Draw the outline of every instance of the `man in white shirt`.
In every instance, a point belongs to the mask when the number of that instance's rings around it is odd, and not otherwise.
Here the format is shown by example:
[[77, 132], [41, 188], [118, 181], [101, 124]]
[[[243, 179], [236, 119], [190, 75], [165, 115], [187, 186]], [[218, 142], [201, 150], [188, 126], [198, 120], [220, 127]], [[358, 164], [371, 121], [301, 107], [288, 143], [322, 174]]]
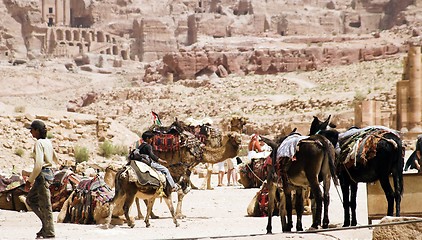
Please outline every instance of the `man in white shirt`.
[[42, 228], [36, 235], [37, 238], [54, 238], [55, 236], [52, 211], [51, 198], [49, 187], [54, 177], [52, 170], [53, 161], [60, 165], [61, 165], [57, 158], [57, 157], [50, 140], [46, 138], [47, 134], [47, 130], [45, 125], [42, 121], [36, 120], [32, 122], [29, 128], [33, 137], [37, 139], [34, 146], [34, 151], [35, 155], [34, 160], [34, 167], [25, 185], [25, 190], [29, 190], [26, 201], [33, 211], [40, 219], [42, 223]]

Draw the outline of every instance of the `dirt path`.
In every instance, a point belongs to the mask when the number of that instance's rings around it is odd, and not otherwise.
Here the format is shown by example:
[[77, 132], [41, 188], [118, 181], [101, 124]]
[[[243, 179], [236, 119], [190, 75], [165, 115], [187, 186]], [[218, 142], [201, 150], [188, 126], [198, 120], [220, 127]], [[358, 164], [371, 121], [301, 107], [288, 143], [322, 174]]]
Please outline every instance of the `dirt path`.
[[[135, 228], [131, 229], [126, 225], [114, 227], [110, 229], [104, 229], [100, 226], [95, 225], [55, 224], [56, 230], [56, 239], [94, 239], [109, 240], [122, 239], [128, 240], [143, 239], [253, 239], [310, 239], [314, 240], [337, 239], [372, 239], [372, 230], [364, 229], [331, 232], [318, 234], [299, 234], [295, 233], [287, 234], [281, 233], [281, 226], [279, 217], [273, 217], [273, 235], [266, 235], [267, 217], [246, 217], [246, 207], [258, 189], [244, 189], [240, 187], [217, 187], [217, 176], [213, 174], [212, 179], [214, 190], [192, 190], [185, 198], [183, 213], [188, 217], [179, 221], [181, 227], [175, 228], [165, 203], [157, 201], [154, 207], [154, 212], [162, 218], [149, 221], [152, 227], [146, 228], [143, 221], [137, 219]], [[39, 230], [40, 223], [33, 212], [23, 213], [0, 210], [0, 227], [2, 231], [1, 239], [31, 239], [35, 237], [35, 233]], [[341, 202], [333, 185], [331, 189], [330, 220], [332, 224], [339, 225], [343, 222]], [[358, 196], [358, 224], [367, 224], [366, 209], [366, 188], [362, 183], [359, 187]], [[304, 216], [303, 224], [305, 229], [311, 225], [311, 216]], [[197, 186], [203, 181], [195, 175], [191, 178]], [[135, 209], [132, 207], [132, 215], [135, 215]], [[172, 196], [174, 202], [177, 196]], [[142, 205], [144, 213], [146, 208]], [[55, 218], [58, 213], [54, 213]]]

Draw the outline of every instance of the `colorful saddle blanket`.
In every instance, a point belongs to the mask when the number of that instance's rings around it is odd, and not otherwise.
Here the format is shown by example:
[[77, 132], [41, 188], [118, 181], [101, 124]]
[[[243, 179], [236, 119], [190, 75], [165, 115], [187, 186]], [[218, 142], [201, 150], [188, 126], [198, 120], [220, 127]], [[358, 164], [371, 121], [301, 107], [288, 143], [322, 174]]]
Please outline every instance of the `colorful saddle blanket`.
[[103, 204], [109, 202], [114, 196], [114, 191], [106, 184], [101, 176], [98, 175], [91, 179], [89, 178], [82, 179], [75, 190], [71, 195], [71, 202], [68, 207], [66, 212], [66, 216], [64, 222], [76, 223], [81, 224], [91, 224], [95, 223], [94, 217], [93, 215], [95, 207], [99, 204]]
[[[358, 163], [365, 165], [369, 160], [373, 159], [376, 155], [376, 151], [378, 143], [381, 139], [385, 139], [383, 135], [390, 133], [398, 135], [397, 131], [385, 127], [379, 126], [372, 127], [368, 127], [361, 129], [353, 129], [339, 135], [340, 151], [339, 159], [346, 167], [350, 167], [354, 166]], [[392, 141], [391, 140], [392, 144], [397, 144]]]
[[81, 181], [81, 177], [77, 175], [71, 170], [62, 170], [54, 173], [54, 179], [52, 183], [49, 188], [51, 193], [51, 199], [52, 207], [53, 211], [60, 211], [65, 201], [76, 188]]
[[24, 184], [25, 184], [25, 182], [21, 175], [14, 174], [9, 177], [1, 176], [0, 174], [0, 193], [2, 192], [11, 190], [16, 188]]
[[180, 146], [179, 136], [175, 134], [165, 133], [161, 133], [154, 136], [152, 145], [154, 150], [157, 151], [166, 152], [171, 151], [175, 151], [179, 150]]

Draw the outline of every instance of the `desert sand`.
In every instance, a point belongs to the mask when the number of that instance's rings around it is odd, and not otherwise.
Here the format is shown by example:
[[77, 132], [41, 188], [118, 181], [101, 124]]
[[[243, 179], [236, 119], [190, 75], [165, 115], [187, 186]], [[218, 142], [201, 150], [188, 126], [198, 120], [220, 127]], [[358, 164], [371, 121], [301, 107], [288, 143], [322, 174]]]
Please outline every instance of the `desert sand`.
[[[136, 220], [133, 230], [126, 225], [116, 226], [106, 229], [100, 225], [86, 225], [63, 223], [55, 223], [56, 233], [56, 239], [78, 239], [89, 240], [94, 239], [109, 240], [122, 239], [128, 240], [135, 239], [257, 239], [310, 239], [314, 240], [337, 239], [347, 240], [358, 239], [372, 239], [372, 230], [367, 228], [319, 233], [282, 233], [280, 219], [277, 215], [273, 217], [273, 234], [266, 235], [267, 217], [247, 217], [246, 208], [258, 189], [245, 189], [240, 186], [229, 186], [217, 187], [217, 176], [213, 174], [212, 179], [213, 190], [193, 190], [185, 197], [182, 212], [186, 215], [185, 219], [179, 220], [180, 226], [176, 228], [172, 221], [169, 211], [164, 201], [156, 200], [153, 211], [161, 218], [150, 220], [151, 226], [147, 229], [143, 220]], [[23, 239], [33, 239], [41, 224], [33, 212], [19, 212], [0, 210], [0, 222], [1, 234], [0, 239], [8, 240]], [[329, 212], [330, 221], [332, 225], [341, 226], [343, 219], [343, 211], [340, 198], [334, 186], [330, 190], [331, 198]], [[359, 184], [357, 215], [359, 225], [367, 225], [366, 189], [365, 184]], [[303, 225], [306, 230], [311, 226], [311, 216], [306, 214], [303, 218]], [[193, 174], [192, 179], [195, 185], [200, 185], [203, 179]], [[137, 208], [133, 205], [130, 215], [135, 216]], [[177, 196], [173, 193], [173, 203]], [[142, 204], [143, 213], [146, 209]], [[222, 183], [227, 184], [226, 178]], [[54, 212], [55, 219], [58, 213]]]

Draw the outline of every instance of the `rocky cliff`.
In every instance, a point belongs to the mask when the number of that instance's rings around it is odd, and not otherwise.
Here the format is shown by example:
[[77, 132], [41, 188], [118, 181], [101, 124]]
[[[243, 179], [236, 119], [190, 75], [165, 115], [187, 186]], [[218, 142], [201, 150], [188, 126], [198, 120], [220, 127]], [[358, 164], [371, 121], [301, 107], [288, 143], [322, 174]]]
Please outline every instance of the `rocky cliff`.
[[[421, 0], [322, 0], [289, 0], [285, 1], [271, 0], [264, 1], [252, 0], [176, 0], [163, 2], [150, 0], [115, 0], [103, 1], [73, 0], [65, 4], [66, 1], [55, 1], [70, 8], [70, 18], [63, 23], [47, 21], [49, 15], [43, 10], [48, 1], [5, 0], [0, 3], [1, 20], [0, 18], [0, 58], [21, 57], [39, 58], [47, 54], [45, 47], [50, 39], [45, 28], [49, 25], [78, 28], [91, 28], [104, 31], [127, 39], [134, 52], [130, 54], [132, 60], [151, 61], [159, 59], [165, 54], [155, 54], [164, 50], [170, 52], [191, 44], [226, 37], [243, 37], [258, 36], [262, 37], [304, 35], [322, 35], [363, 34], [392, 28], [403, 24], [417, 28], [421, 20]], [[143, 22], [145, 31], [139, 31], [140, 22]]]

